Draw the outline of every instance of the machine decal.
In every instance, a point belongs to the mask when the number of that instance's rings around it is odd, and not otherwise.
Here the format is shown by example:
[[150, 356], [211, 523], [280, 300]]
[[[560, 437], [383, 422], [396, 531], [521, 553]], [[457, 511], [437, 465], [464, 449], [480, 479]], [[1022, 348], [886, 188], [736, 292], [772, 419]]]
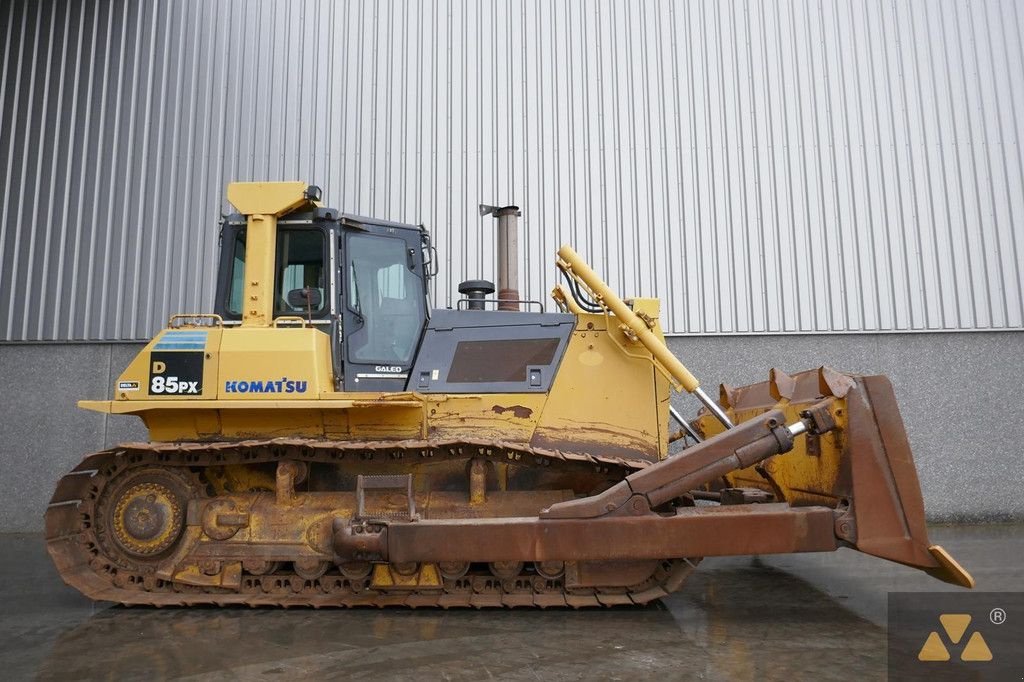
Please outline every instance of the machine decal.
[[231, 380], [225, 382], [225, 393], [306, 393], [309, 381], [291, 380], [285, 377], [278, 380]]
[[167, 331], [154, 346], [154, 350], [205, 350], [207, 338], [207, 331]]
[[120, 381], [118, 384], [118, 391], [135, 391], [139, 390], [139, 382], [135, 381]]
[[400, 366], [396, 366], [378, 365], [374, 367], [374, 371], [380, 373], [402, 373], [404, 369]]
[[202, 393], [204, 353], [177, 350], [168, 352], [153, 351], [150, 356], [149, 394], [154, 395], [197, 395]]

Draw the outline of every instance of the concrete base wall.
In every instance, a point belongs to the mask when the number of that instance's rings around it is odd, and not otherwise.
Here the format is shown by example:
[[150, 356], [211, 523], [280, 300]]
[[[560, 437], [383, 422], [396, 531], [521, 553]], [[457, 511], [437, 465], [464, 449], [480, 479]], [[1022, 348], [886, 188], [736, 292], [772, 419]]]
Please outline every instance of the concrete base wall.
[[89, 344], [0, 345], [0, 389], [3, 395], [3, 416], [0, 420], [0, 461], [4, 465], [0, 478], [0, 532], [43, 530], [43, 514], [57, 481], [86, 455], [119, 442], [149, 440], [141, 420], [134, 417], [112, 417], [76, 408], [79, 399], [111, 399], [113, 383], [141, 348], [141, 344]]
[[[915, 456], [930, 521], [1024, 520], [1024, 499], [1018, 492], [1024, 448], [1024, 402], [1016, 396], [1024, 382], [1024, 333], [1000, 333], [731, 337], [691, 337], [670, 339], [670, 346], [715, 396], [718, 382], [740, 385], [765, 380], [771, 366], [792, 372], [826, 364], [850, 372], [887, 374], [892, 378]], [[142, 346], [134, 344], [69, 344], [61, 345], [0, 345], [0, 384], [4, 397], [0, 433], [0, 532], [42, 530], [42, 515], [57, 480], [86, 454], [120, 442], [146, 440], [146, 432], [138, 418], [106, 416], [77, 409], [75, 402], [83, 398], [110, 398], [112, 383]], [[694, 414], [700, 403], [682, 394], [672, 401], [686, 415]]]

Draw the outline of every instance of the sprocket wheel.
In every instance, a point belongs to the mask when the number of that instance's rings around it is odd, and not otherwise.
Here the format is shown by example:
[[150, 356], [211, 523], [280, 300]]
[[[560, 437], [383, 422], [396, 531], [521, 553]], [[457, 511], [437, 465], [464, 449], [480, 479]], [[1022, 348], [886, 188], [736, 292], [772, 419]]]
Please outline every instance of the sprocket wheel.
[[109, 545], [121, 556], [132, 561], [145, 563], [162, 558], [169, 553], [181, 536], [184, 528], [188, 501], [197, 495], [198, 485], [189, 472], [157, 467], [147, 467], [139, 469], [130, 469], [117, 476], [100, 498], [100, 519]]

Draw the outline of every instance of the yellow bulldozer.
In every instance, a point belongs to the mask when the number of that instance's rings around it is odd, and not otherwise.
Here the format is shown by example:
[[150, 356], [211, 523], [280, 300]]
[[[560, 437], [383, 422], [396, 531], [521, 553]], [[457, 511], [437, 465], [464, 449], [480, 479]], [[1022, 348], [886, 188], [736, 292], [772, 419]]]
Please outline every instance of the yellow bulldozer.
[[[555, 263], [565, 281], [551, 292], [557, 312], [519, 298], [515, 268], [518, 208], [481, 206], [498, 220], [498, 288], [482, 279], [462, 283], [456, 308], [429, 310], [428, 288], [436, 272], [436, 251], [423, 227], [349, 215], [322, 205], [319, 188], [300, 182], [230, 184], [226, 196], [237, 212], [223, 218], [215, 313], [175, 315], [117, 379], [111, 400], [79, 402], [85, 410], [141, 417], [150, 434], [149, 443], [127, 443], [88, 456], [58, 484], [45, 516], [48, 550], [64, 580], [93, 599], [147, 605], [233, 604], [293, 606], [581, 607], [647, 603], [677, 590], [702, 557], [834, 550], [843, 546], [918, 568], [944, 581], [970, 587], [974, 580], [940, 547], [928, 543], [917, 473], [891, 386], [883, 376], [851, 376], [826, 367], [790, 375], [773, 369], [765, 383], [708, 393], [664, 344], [657, 299], [618, 297], [570, 246], [561, 246]], [[669, 404], [672, 390], [687, 391], [704, 405], [688, 420]]]

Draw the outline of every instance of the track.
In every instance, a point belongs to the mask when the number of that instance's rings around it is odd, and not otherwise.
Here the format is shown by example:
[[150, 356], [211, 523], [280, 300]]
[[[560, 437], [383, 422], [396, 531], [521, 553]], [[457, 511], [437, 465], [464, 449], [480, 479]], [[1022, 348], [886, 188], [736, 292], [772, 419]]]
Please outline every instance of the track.
[[369, 577], [344, 576], [333, 563], [326, 574], [310, 579], [299, 576], [291, 563], [283, 562], [272, 572], [262, 575], [243, 572], [238, 589], [194, 585], [158, 578], [157, 563], [135, 560], [117, 551], [101, 521], [100, 508], [123, 473], [151, 470], [164, 473], [197, 496], [206, 495], [207, 486], [198, 472], [209, 466], [270, 463], [288, 460], [327, 464], [343, 462], [347, 458], [359, 461], [434, 460], [479, 458], [570, 473], [585, 471], [619, 478], [648, 465], [647, 461], [536, 449], [495, 441], [436, 441], [418, 440], [367, 442], [322, 441], [292, 438], [222, 443], [130, 443], [89, 456], [60, 481], [46, 513], [46, 534], [49, 551], [64, 581], [92, 599], [151, 606], [225, 605], [318, 607], [393, 606], [420, 607], [589, 607], [647, 603], [678, 589], [700, 559], [667, 559], [659, 563], [647, 578], [638, 583], [611, 588], [567, 588], [563, 576], [545, 577], [529, 566], [511, 578], [498, 579], [483, 566], [472, 565], [468, 573], [456, 579], [444, 579], [442, 587], [374, 589]]

